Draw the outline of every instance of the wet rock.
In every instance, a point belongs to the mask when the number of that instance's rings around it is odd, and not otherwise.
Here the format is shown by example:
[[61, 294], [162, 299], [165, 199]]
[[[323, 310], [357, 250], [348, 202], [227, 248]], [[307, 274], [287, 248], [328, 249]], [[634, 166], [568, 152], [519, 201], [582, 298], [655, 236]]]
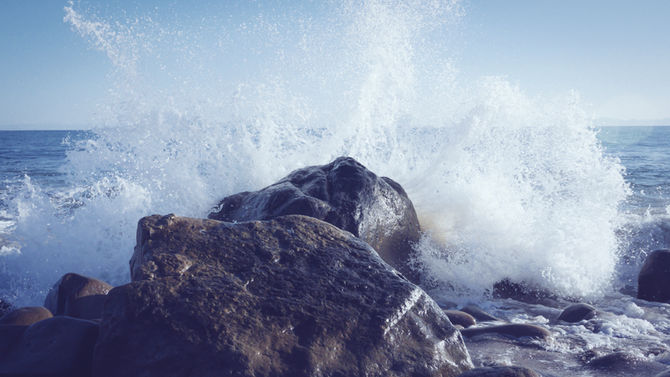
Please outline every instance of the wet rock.
[[0, 318], [0, 325], [10, 325], [27, 326], [51, 317], [53, 316], [49, 310], [43, 307], [24, 307], [13, 310]]
[[557, 299], [558, 297], [550, 292], [542, 289], [531, 286], [523, 282], [521, 283], [514, 282], [508, 279], [505, 279], [494, 284], [493, 289], [493, 296], [496, 298], [508, 298], [527, 303], [534, 304], [540, 304], [545, 306], [554, 307], [558, 307]]
[[558, 318], [560, 320], [573, 323], [594, 318], [597, 312], [595, 308], [589, 304], [581, 303], [576, 303], [578, 304], [573, 304], [564, 309]]
[[478, 306], [470, 304], [471, 305], [467, 305], [459, 310], [470, 315], [480, 322], [495, 321], [501, 321], [501, 319], [495, 317], [479, 308]]
[[414, 282], [418, 282], [419, 276], [407, 265], [412, 251], [412, 245], [420, 239], [420, 228], [417, 216], [412, 203], [403, 189], [397, 182], [385, 177], [379, 177], [352, 158], [341, 157], [326, 165], [307, 167], [293, 172], [275, 184], [255, 192], [244, 192], [224, 198], [208, 218], [225, 221], [240, 221], [272, 219], [283, 215], [296, 214], [309, 216], [325, 221], [351, 233], [362, 239], [373, 247], [384, 260]]
[[616, 352], [604, 356], [596, 357], [587, 364], [588, 367], [595, 370], [611, 372], [618, 375], [650, 375], [653, 373], [657, 373], [667, 368], [664, 364], [648, 361], [641, 357], [624, 352]]
[[12, 348], [21, 338], [28, 326], [10, 325], [0, 325], [0, 357], [10, 351]]
[[493, 367], [486, 367], [476, 368], [466, 372], [462, 373], [459, 377], [541, 377], [539, 374], [532, 370], [524, 367], [510, 366], [495, 366]]
[[181, 375], [204, 376], [236, 375], [241, 376], [455, 376], [473, 367], [461, 336], [435, 302], [419, 288], [405, 279], [383, 261], [370, 246], [350, 234], [320, 220], [294, 215], [267, 221], [232, 223], [172, 216], [153, 216], [142, 219], [138, 227], [138, 241], [131, 263], [132, 283], [113, 289], [108, 295], [101, 323], [101, 332], [94, 356], [94, 373], [100, 377], [140, 375], [147, 376]]
[[547, 330], [539, 326], [527, 324], [506, 324], [504, 325], [491, 326], [485, 327], [469, 328], [461, 330], [462, 335], [468, 338], [483, 335], [502, 335], [507, 337], [516, 338], [530, 337], [533, 338], [547, 339], [551, 337], [551, 333]]
[[65, 315], [77, 318], [88, 319], [96, 319], [101, 317], [105, 296], [113, 287], [105, 282], [92, 278], [83, 276], [75, 273], [67, 273], [53, 286], [46, 297], [44, 306], [48, 309], [55, 315]]
[[660, 249], [652, 252], [648, 255], [644, 263], [638, 276], [638, 289], [637, 298], [649, 301], [664, 302], [670, 302], [670, 250], [666, 249]]
[[19, 376], [40, 376], [67, 377], [74, 376], [83, 377], [91, 375], [91, 363], [93, 351], [98, 332], [98, 325], [94, 322], [62, 316], [58, 316], [38, 322], [24, 329], [9, 351], [0, 355], [0, 375]]
[[471, 315], [462, 311], [454, 310], [443, 310], [447, 316], [454, 325], [459, 325], [465, 328], [467, 328], [476, 324], [475, 318]]

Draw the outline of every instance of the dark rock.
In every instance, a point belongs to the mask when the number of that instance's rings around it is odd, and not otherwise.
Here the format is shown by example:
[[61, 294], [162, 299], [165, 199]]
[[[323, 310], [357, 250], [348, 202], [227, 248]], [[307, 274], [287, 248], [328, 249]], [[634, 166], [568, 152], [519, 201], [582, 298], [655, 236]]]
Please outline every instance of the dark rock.
[[468, 338], [483, 335], [501, 335], [513, 338], [521, 338], [526, 337], [546, 339], [551, 338], [551, 333], [547, 330], [539, 326], [527, 324], [504, 324], [506, 325], [501, 325], [485, 327], [469, 328], [461, 330], [462, 335]]
[[564, 309], [558, 318], [558, 319], [563, 321], [572, 323], [591, 319], [595, 317], [597, 313], [596, 309], [592, 306], [588, 304], [582, 303], [576, 303], [578, 304], [573, 304]]
[[398, 270], [414, 282], [418, 282], [418, 275], [407, 265], [412, 252], [412, 245], [420, 239], [420, 226], [412, 203], [401, 186], [389, 178], [379, 177], [352, 158], [341, 157], [326, 165], [307, 167], [293, 172], [275, 184], [255, 192], [244, 192], [227, 197], [222, 200], [215, 211], [209, 214], [209, 218], [228, 222], [271, 219], [285, 215], [296, 214], [309, 216], [325, 221], [351, 233], [371, 245], [385, 261]]
[[534, 371], [530, 369], [524, 367], [510, 366], [495, 366], [493, 367], [482, 367], [473, 369], [469, 371], [465, 372], [457, 377], [540, 377], [540, 375]]
[[467, 328], [476, 324], [475, 318], [471, 315], [462, 311], [454, 310], [443, 310], [450, 320], [454, 325], [459, 325], [465, 328]]
[[146, 376], [180, 375], [205, 376], [455, 376], [472, 367], [461, 336], [435, 302], [422, 290], [405, 279], [389, 266], [363, 241], [327, 223], [309, 217], [293, 215], [266, 221], [233, 223], [168, 216], [150, 216], [139, 221], [137, 246], [131, 261], [132, 283], [114, 289], [108, 294], [101, 323], [101, 332], [94, 356], [94, 374], [100, 377], [141, 375]]
[[92, 355], [98, 332], [98, 325], [94, 322], [62, 316], [58, 316], [38, 322], [26, 328], [8, 352], [0, 354], [0, 375], [21, 376], [79, 377], [90, 376]]
[[12, 348], [21, 338], [28, 326], [10, 325], [0, 325], [0, 357], [8, 353]]
[[24, 307], [13, 310], [0, 318], [0, 325], [9, 325], [28, 326], [32, 324], [52, 317], [52, 313], [47, 309], [43, 307]]
[[637, 298], [649, 301], [666, 302], [670, 302], [670, 250], [666, 249], [661, 249], [654, 251], [648, 255], [644, 263], [638, 276], [638, 291]]
[[644, 375], [649, 375], [660, 372], [668, 367], [663, 364], [646, 360], [643, 358], [624, 352], [617, 352], [596, 358], [587, 363], [588, 368], [620, 374], [622, 373], [626, 373], [626, 375], [641, 375], [638, 373], [644, 371]]
[[105, 282], [92, 278], [73, 273], [67, 273], [55, 284], [49, 292], [45, 300], [45, 307], [51, 311], [54, 315], [65, 315], [78, 318], [89, 319], [96, 319], [101, 317], [103, 303], [105, 296], [113, 287]]
[[498, 298], [510, 298], [521, 302], [533, 304], [541, 304], [545, 306], [556, 307], [557, 305], [556, 301], [558, 296], [546, 290], [534, 287], [524, 282], [520, 283], [514, 282], [508, 279], [505, 279], [494, 284], [493, 289], [493, 297]]
[[467, 305], [459, 310], [471, 315], [479, 322], [496, 321], [501, 321], [501, 319], [495, 317], [484, 311], [476, 305]]

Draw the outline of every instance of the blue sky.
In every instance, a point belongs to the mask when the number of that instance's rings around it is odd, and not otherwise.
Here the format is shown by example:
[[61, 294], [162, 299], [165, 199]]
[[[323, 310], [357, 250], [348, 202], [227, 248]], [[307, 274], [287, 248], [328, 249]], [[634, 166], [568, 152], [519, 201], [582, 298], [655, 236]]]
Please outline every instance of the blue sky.
[[[502, 75], [532, 96], [549, 96], [577, 90], [586, 106], [597, 116], [619, 124], [629, 120], [652, 123], [670, 123], [670, 1], [653, 0], [635, 1], [609, 0], [547, 0], [502, 1], [463, 1], [464, 16], [456, 28], [456, 64], [462, 76], [475, 78], [486, 75]], [[0, 128], [81, 128], [91, 123], [99, 111], [99, 106], [108, 100], [112, 67], [105, 54], [94, 49], [63, 21], [65, 0], [3, 0], [0, 21]], [[122, 13], [124, 9], [139, 14], [159, 5], [175, 13], [189, 13], [190, 17], [177, 16], [183, 23], [198, 19], [199, 14], [184, 2], [119, 1], [114, 2], [92, 1], [86, 3], [107, 13]], [[226, 11], [220, 2], [214, 2], [218, 12]], [[244, 5], [240, 8], [253, 7], [255, 3], [239, 2]]]

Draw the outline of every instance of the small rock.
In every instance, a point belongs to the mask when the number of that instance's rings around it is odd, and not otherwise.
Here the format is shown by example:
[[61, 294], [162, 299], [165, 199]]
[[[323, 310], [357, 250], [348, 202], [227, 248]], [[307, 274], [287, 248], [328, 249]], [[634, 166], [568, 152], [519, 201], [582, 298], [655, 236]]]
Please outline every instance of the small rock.
[[541, 377], [539, 374], [532, 370], [524, 367], [510, 366], [496, 366], [492, 367], [482, 367], [473, 369], [469, 371], [465, 372], [457, 377]]
[[9, 325], [28, 326], [40, 321], [53, 317], [52, 313], [47, 309], [43, 307], [25, 307], [16, 309], [6, 314], [0, 318], [0, 325]]
[[96, 319], [101, 317], [102, 309], [105, 296], [113, 287], [105, 282], [92, 278], [73, 273], [67, 273], [55, 284], [46, 297], [44, 306], [48, 309], [55, 315], [65, 315], [77, 318], [88, 319]]
[[497, 318], [482, 310], [482, 309], [475, 305], [470, 304], [462, 308], [460, 311], [464, 312], [470, 315], [480, 322], [495, 321], [501, 321], [501, 319]]
[[644, 263], [638, 276], [638, 289], [637, 298], [649, 301], [664, 302], [670, 302], [670, 250], [666, 249], [660, 249], [652, 252], [648, 255]]
[[507, 337], [518, 338], [528, 337], [535, 338], [547, 339], [551, 337], [551, 333], [547, 330], [539, 326], [527, 324], [504, 324], [506, 325], [501, 325], [485, 327], [470, 328], [461, 330], [461, 334], [465, 337], [471, 337], [490, 334], [498, 335], [502, 335]]
[[91, 363], [94, 347], [98, 333], [98, 325], [94, 322], [62, 316], [58, 316], [38, 322], [26, 328], [22, 333], [20, 338], [9, 351], [0, 355], [0, 376], [15, 376], [86, 377], [91, 375]]
[[558, 318], [560, 320], [573, 323], [594, 318], [597, 312], [595, 308], [589, 304], [583, 303], [576, 303], [578, 304], [573, 304], [564, 309]]
[[465, 328], [467, 328], [476, 324], [475, 318], [471, 315], [462, 311], [454, 310], [443, 310], [447, 316], [454, 325], [459, 325]]
[[614, 353], [592, 359], [587, 365], [589, 368], [604, 371], [616, 373], [623, 373], [627, 372], [627, 375], [641, 375], [638, 373], [644, 371], [644, 375], [661, 372], [668, 367], [663, 364], [646, 360], [641, 357], [624, 352], [616, 352]]

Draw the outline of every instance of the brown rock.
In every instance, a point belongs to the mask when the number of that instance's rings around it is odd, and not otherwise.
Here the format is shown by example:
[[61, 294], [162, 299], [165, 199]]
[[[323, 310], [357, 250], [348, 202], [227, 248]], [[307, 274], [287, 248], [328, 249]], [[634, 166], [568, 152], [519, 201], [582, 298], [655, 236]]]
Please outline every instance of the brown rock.
[[502, 335], [507, 337], [516, 338], [528, 337], [535, 338], [547, 339], [551, 337], [551, 333], [547, 330], [539, 326], [527, 324], [505, 324], [505, 325], [471, 328], [461, 330], [461, 332], [464, 337], [471, 337], [483, 335]]
[[99, 377], [142, 375], [147, 376], [360, 376], [455, 376], [472, 367], [460, 334], [433, 300], [419, 288], [405, 279], [383, 261], [370, 246], [350, 234], [321, 221], [303, 216], [287, 216], [268, 221], [233, 223], [168, 216], [151, 216], [141, 220], [138, 227], [138, 241], [131, 263], [133, 283], [110, 290], [102, 317], [100, 338], [94, 355], [94, 373]]
[[47, 309], [43, 307], [25, 307], [16, 309], [6, 314], [0, 318], [0, 325], [9, 325], [28, 326], [39, 321], [53, 317], [52, 313]]
[[510, 366], [495, 366], [493, 367], [484, 367], [476, 368], [466, 372], [462, 373], [459, 377], [541, 377], [538, 373], [530, 369], [524, 367]]
[[576, 303], [578, 304], [573, 304], [564, 309], [558, 318], [560, 320], [573, 323], [579, 321], [592, 319], [596, 315], [597, 311], [593, 306], [583, 303]]
[[443, 310], [450, 320], [454, 325], [459, 325], [465, 328], [467, 328], [476, 324], [475, 318], [471, 315], [467, 313], [461, 311], [455, 310]]
[[386, 177], [379, 177], [350, 157], [341, 157], [326, 165], [307, 167], [293, 172], [276, 183], [256, 192], [243, 192], [224, 198], [208, 218], [226, 221], [266, 220], [285, 215], [296, 214], [309, 216], [325, 221], [351, 233], [371, 245], [384, 260], [414, 282], [418, 282], [419, 276], [409, 267], [408, 262], [413, 252], [412, 245], [420, 239], [420, 228], [418, 219], [412, 203], [403, 189], [398, 183]]
[[484, 311], [476, 305], [469, 304], [459, 310], [473, 316], [476, 320], [480, 322], [496, 321], [500, 321], [502, 320]]
[[92, 278], [73, 273], [67, 273], [55, 284], [49, 292], [45, 300], [45, 307], [49, 309], [54, 315], [65, 315], [78, 318], [89, 319], [96, 319], [101, 317], [103, 303], [105, 296], [113, 287], [105, 282]]
[[9, 351], [0, 355], [0, 376], [18, 376], [85, 377], [91, 375], [91, 362], [93, 350], [98, 332], [98, 325], [93, 322], [62, 316], [58, 316], [38, 322], [24, 329]]

